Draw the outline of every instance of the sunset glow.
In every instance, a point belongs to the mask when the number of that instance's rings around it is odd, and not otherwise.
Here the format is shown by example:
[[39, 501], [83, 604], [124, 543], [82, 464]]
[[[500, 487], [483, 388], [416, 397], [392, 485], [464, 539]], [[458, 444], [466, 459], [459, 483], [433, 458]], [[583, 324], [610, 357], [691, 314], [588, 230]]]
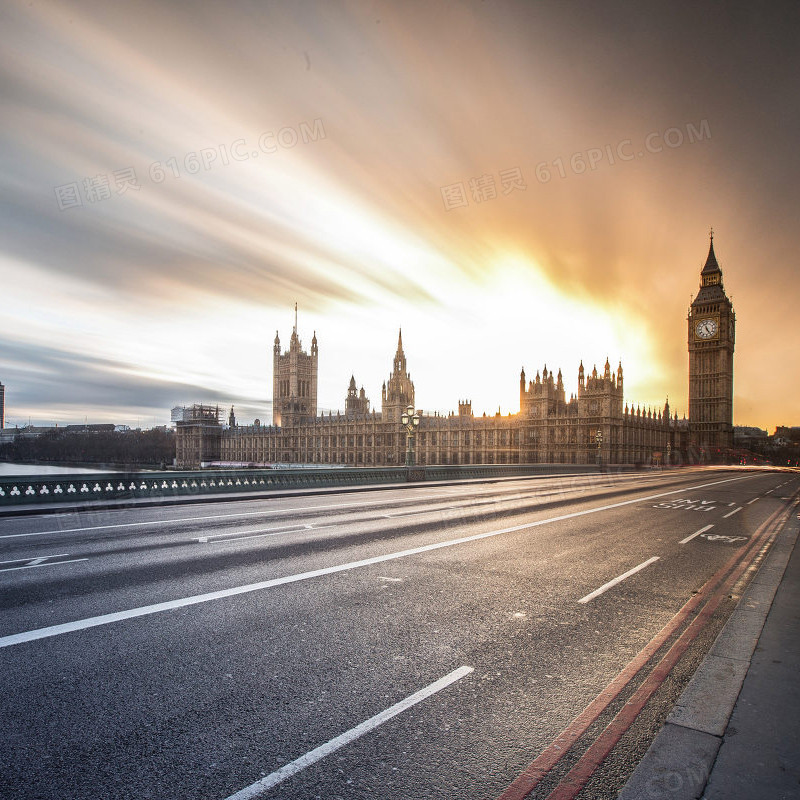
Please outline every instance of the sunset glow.
[[555, 3], [303, 3], [227, 8], [199, 3], [190, 14], [171, 4], [8, 3], [3, 13], [2, 245], [0, 249], [0, 378], [6, 389], [6, 425], [84, 420], [163, 425], [173, 405], [203, 401], [236, 406], [240, 420], [271, 417], [271, 348], [276, 329], [288, 341], [296, 301], [303, 344], [320, 339], [320, 408], [341, 409], [351, 373], [378, 407], [400, 326], [421, 409], [448, 412], [469, 397], [477, 414], [518, 411], [518, 371], [563, 370], [567, 395], [577, 390], [577, 367], [623, 362], [626, 400], [687, 412], [686, 312], [715, 226], [717, 255], [738, 314], [734, 423], [765, 427], [796, 422], [796, 354], [800, 348], [796, 267], [796, 91], [778, 91], [798, 71], [794, 41], [776, 12], [719, 15], [710, 29], [700, 7], [676, 11], [665, 4], [645, 19], [619, 8]]

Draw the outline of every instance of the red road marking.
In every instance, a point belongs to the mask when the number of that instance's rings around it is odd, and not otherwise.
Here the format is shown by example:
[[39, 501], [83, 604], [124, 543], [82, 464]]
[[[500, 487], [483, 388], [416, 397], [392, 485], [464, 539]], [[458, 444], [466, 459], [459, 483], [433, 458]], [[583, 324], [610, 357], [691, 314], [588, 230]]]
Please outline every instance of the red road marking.
[[700, 632], [729, 591], [749, 566], [749, 554], [743, 562], [716, 591], [703, 608], [617, 715], [608, 725], [555, 790], [548, 795], [547, 800], [572, 800], [585, 785], [594, 772], [633, 723], [649, 699], [661, 685], [677, 662]]
[[[778, 509], [756, 530], [743, 559], [737, 551], [676, 614], [585, 709], [551, 743], [496, 800], [523, 800], [584, 733], [704, 599], [707, 591], [714, 592], [703, 609], [676, 641], [653, 672], [550, 796], [546, 800], [568, 800], [577, 794], [633, 721], [651, 695], [667, 676], [672, 667], [701, 629], [706, 620], [719, 604], [729, 585], [733, 585], [749, 565], [748, 559], [760, 544], [767, 532], [785, 511]], [[631, 704], [637, 704], [647, 691], [650, 692], [623, 728], [623, 721], [629, 719], [626, 711]], [[738, 562], [740, 566], [725, 581], [725, 576]], [[667, 668], [662, 667], [671, 655], [675, 656]]]

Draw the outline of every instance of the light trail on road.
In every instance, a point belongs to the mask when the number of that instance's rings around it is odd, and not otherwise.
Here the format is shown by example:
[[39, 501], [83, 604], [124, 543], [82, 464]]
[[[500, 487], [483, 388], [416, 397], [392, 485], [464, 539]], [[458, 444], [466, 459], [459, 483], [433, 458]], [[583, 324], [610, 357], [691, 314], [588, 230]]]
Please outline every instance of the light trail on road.
[[[173, 610], [285, 585], [407, 557], [529, 529], [647, 501], [683, 492], [686, 488], [573, 512], [537, 521], [431, 544], [347, 563], [208, 593], [175, 599], [171, 601], [120, 611], [0, 637], [0, 649], [24, 643]], [[738, 481], [744, 478], [736, 477], [688, 487], [692, 490]], [[639, 567], [607, 585], [579, 602], [591, 599], [643, 567]], [[658, 558], [646, 562], [645, 566]]]

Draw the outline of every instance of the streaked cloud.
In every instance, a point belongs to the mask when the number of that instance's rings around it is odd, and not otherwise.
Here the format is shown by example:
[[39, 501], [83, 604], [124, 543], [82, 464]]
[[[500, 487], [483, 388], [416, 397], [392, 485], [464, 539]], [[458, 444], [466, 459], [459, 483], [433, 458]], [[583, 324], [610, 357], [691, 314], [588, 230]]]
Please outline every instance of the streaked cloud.
[[[276, 327], [288, 338], [289, 311], [296, 299], [321, 342], [321, 406], [340, 407], [351, 371], [377, 402], [401, 323], [421, 406], [446, 410], [470, 395], [479, 410], [513, 410], [518, 368], [563, 367], [568, 391], [577, 362], [622, 358], [632, 401], [686, 408], [685, 312], [705, 256], [707, 227], [718, 229], [717, 250], [738, 314], [735, 421], [764, 425], [789, 421], [796, 381], [784, 368], [798, 348], [795, 213], [797, 207], [798, 7], [787, 3], [757, 9], [747, 4], [589, 3], [468, 2], [456, 4], [361, 2], [214, 5], [55, 3], [6, 3], [0, 40], [4, 122], [0, 137], [0, 283], [7, 315], [0, 323], [0, 336], [28, 348], [32, 364], [60, 376], [71, 356], [88, 367], [73, 370], [77, 405], [96, 387], [105, 417], [164, 406], [217, 396], [268, 418], [270, 346]], [[0, 378], [9, 388], [9, 415], [36, 416], [60, 408], [57, 387], [11, 368], [0, 349]], [[77, 183], [83, 206], [59, 211], [55, 188]], [[446, 211], [440, 189], [462, 182], [468, 206]], [[476, 201], [469, 189], [471, 178], [493, 177], [498, 196]], [[526, 186], [503, 195], [499, 173], [516, 167]], [[118, 194], [114, 173], [133, 169], [140, 187]], [[107, 177], [109, 197], [88, 200], [84, 180], [101, 193]], [[690, 142], [687, 131], [705, 123], [709, 135]], [[779, 332], [763, 322], [769, 315], [788, 320]], [[683, 132], [680, 145], [665, 146], [667, 131]], [[64, 352], [57, 360], [45, 353], [54, 340]], [[66, 404], [64, 421], [84, 417]]]

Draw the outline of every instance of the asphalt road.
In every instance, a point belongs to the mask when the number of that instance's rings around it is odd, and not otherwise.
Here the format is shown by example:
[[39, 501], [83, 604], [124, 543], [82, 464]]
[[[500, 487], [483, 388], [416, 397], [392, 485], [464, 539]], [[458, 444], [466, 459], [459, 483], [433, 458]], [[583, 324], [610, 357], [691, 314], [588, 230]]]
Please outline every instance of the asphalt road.
[[[569, 749], [552, 741], [566, 731], [575, 733], [576, 747], [539, 776], [531, 797], [615, 797], [735, 603], [751, 569], [719, 592], [719, 605], [682, 656], [627, 724], [620, 725], [654, 660], [576, 732], [573, 722], [632, 662], [712, 577], [764, 554], [759, 532], [800, 488], [800, 475], [776, 471], [689, 469], [664, 473], [531, 479], [192, 505], [0, 519], [0, 795], [4, 798], [180, 800], [355, 798], [440, 798], [496, 800], [540, 754]], [[585, 755], [610, 723], [620, 734], [609, 755], [588, 768]], [[662, 657], [682, 629], [651, 644], [653, 660]]]

